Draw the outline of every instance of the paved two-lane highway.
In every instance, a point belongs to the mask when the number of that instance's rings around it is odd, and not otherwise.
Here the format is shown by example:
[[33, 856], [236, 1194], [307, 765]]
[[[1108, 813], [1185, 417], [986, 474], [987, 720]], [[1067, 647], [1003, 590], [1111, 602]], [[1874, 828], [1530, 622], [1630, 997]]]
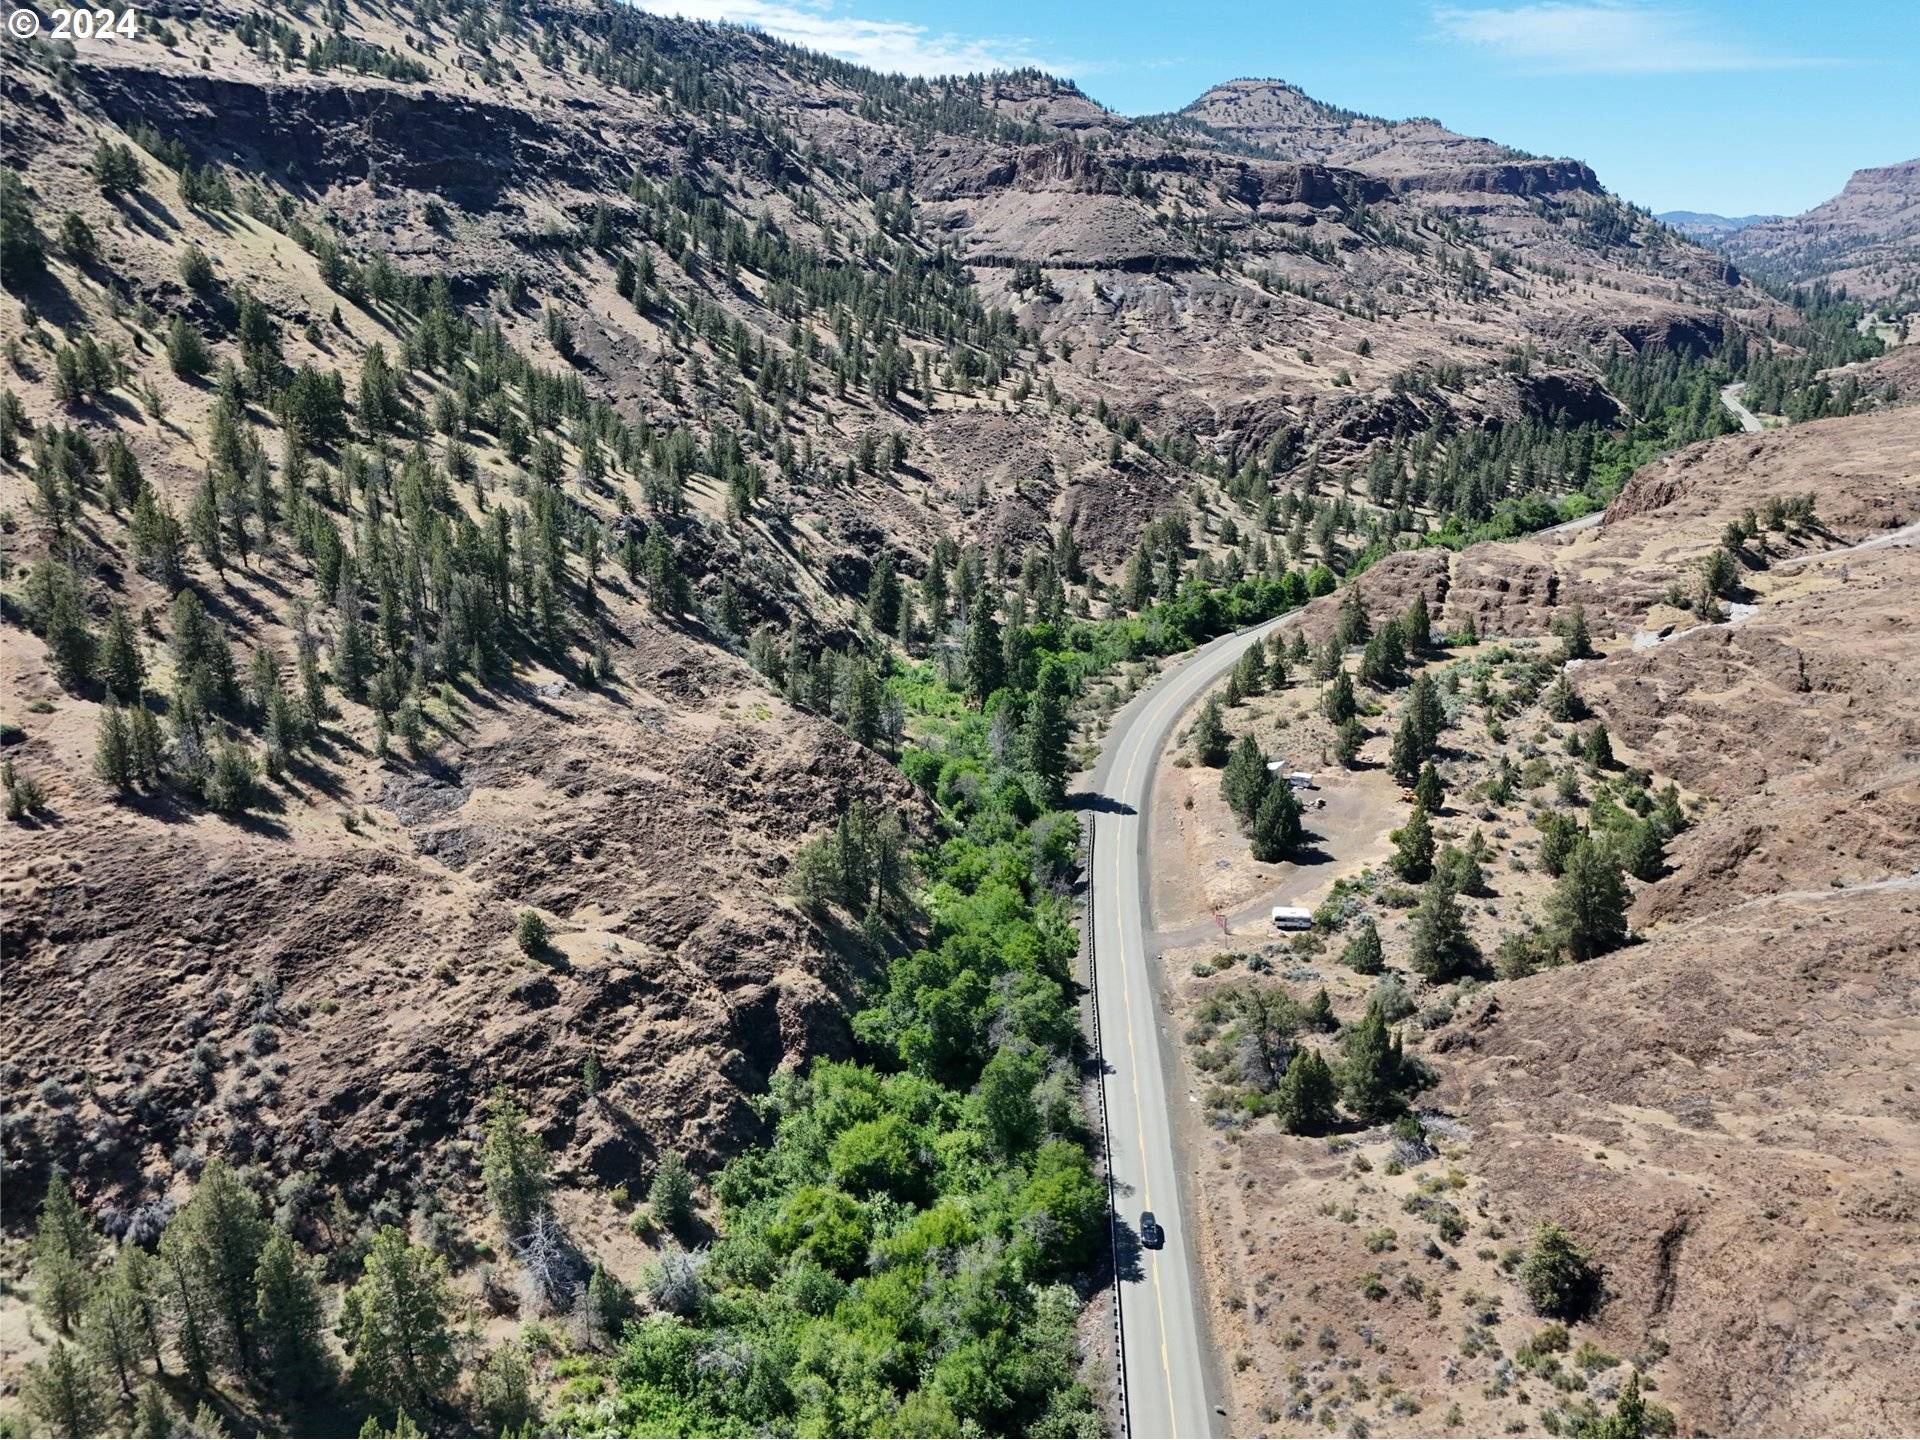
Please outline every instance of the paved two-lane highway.
[[1179, 1173], [1169, 1089], [1180, 1072], [1173, 1042], [1163, 1029], [1157, 1001], [1157, 956], [1148, 953], [1150, 922], [1145, 860], [1151, 791], [1159, 753], [1184, 711], [1232, 667], [1246, 647], [1280, 624], [1278, 620], [1210, 642], [1170, 670], [1117, 714], [1092, 781], [1093, 860], [1090, 901], [1099, 1029], [1103, 1051], [1110, 1153], [1116, 1184], [1116, 1208], [1125, 1231], [1137, 1240], [1140, 1212], [1151, 1210], [1167, 1232], [1163, 1250], [1138, 1249], [1138, 1271], [1120, 1277], [1129, 1433], [1139, 1437], [1202, 1437], [1211, 1432], [1208, 1365], [1203, 1359], [1205, 1330]]

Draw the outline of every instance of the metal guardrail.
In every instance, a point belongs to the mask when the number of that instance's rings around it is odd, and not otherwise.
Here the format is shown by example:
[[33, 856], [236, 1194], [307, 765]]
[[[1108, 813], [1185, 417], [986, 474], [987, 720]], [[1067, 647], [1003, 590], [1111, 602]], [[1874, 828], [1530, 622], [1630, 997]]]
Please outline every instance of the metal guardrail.
[[1101, 1025], [1093, 876], [1098, 813], [1091, 811], [1084, 841], [1085, 898], [1083, 908], [1083, 932], [1087, 961], [1093, 1052], [1098, 1069], [1098, 1101], [1108, 1207], [1112, 1302], [1120, 1435], [1132, 1437], [1120, 1270], [1120, 1243], [1116, 1180], [1113, 1165], [1113, 1148], [1107, 1098], [1107, 1069]]

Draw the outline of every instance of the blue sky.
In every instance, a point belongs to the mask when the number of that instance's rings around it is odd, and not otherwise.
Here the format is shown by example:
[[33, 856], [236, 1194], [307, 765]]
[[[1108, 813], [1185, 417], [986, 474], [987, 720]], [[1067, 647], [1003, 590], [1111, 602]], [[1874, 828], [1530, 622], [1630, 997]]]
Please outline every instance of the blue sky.
[[1245, 75], [1283, 77], [1329, 103], [1391, 117], [1428, 113], [1464, 133], [1487, 136], [1531, 151], [1584, 158], [1612, 190], [1655, 209], [1794, 213], [1835, 194], [1853, 169], [1920, 157], [1920, 0], [1534, 0], [1331, 0], [1162, 5], [1111, 0], [637, 0], [646, 8], [741, 23], [878, 68], [928, 74], [1035, 64], [1074, 79], [1095, 99], [1127, 114], [1179, 108], [1218, 81]]

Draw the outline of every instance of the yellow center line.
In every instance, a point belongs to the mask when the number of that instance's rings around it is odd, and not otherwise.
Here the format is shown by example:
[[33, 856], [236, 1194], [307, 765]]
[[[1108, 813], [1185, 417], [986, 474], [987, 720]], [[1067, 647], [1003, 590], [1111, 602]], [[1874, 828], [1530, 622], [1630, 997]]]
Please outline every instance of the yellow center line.
[[[1155, 1296], [1163, 1376], [1168, 1400], [1169, 1436], [1178, 1440], [1179, 1428], [1162, 1288], [1156, 1261], [1150, 1265], [1149, 1274]], [[1154, 1208], [1144, 1132], [1144, 1111], [1138, 1081], [1141, 1059], [1136, 1051], [1130, 1071], [1130, 1081], [1135, 1103], [1136, 1138], [1140, 1160], [1141, 1186], [1145, 1210]], [[1130, 1050], [1135, 1048], [1136, 1031], [1129, 976], [1122, 939], [1122, 992], [1127, 1021]], [[1122, 785], [1122, 800], [1130, 800], [1134, 794], [1134, 777], [1145, 743], [1136, 740]], [[1144, 823], [1144, 791], [1135, 808], [1136, 824]], [[1118, 892], [1119, 858], [1115, 856], [1115, 888]]]

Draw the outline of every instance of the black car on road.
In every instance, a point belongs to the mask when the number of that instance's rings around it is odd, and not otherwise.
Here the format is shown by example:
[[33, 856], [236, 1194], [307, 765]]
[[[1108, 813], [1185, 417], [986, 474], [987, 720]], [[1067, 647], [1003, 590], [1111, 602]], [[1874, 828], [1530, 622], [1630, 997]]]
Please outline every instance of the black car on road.
[[1149, 1249], [1158, 1249], [1164, 1246], [1166, 1237], [1164, 1230], [1151, 1211], [1144, 1211], [1140, 1218], [1139, 1231], [1142, 1245]]

